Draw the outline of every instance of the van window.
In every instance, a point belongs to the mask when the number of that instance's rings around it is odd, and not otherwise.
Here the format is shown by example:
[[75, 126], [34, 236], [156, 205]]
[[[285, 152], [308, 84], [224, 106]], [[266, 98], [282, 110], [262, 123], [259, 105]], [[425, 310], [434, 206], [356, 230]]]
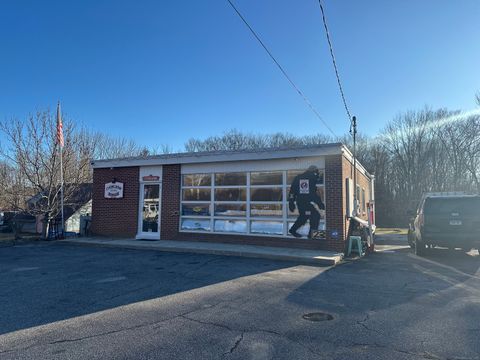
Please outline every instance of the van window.
[[474, 213], [478, 214], [480, 211], [480, 197], [465, 197], [463, 198], [427, 198], [425, 202], [424, 211], [427, 214], [449, 214], [453, 212], [457, 212], [465, 214]]

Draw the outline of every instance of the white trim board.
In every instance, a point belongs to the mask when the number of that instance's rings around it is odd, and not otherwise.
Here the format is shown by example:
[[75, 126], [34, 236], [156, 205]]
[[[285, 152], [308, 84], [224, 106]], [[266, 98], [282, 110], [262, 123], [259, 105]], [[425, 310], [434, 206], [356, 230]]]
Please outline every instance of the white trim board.
[[221, 172], [248, 172], [257, 171], [261, 172], [272, 171], [295, 170], [305, 170], [312, 165], [316, 165], [319, 169], [323, 169], [325, 166], [325, 157], [302, 157], [304, 158], [282, 159], [247, 161], [223, 162], [192, 164], [183, 164], [181, 167], [181, 174], [187, 174]]

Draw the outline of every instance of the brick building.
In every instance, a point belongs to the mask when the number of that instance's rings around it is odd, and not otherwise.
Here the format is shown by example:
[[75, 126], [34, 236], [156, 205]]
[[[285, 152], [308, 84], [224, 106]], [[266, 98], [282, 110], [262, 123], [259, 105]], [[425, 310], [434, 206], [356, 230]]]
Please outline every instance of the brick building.
[[[145, 157], [93, 161], [93, 195], [91, 232], [96, 235], [158, 240], [163, 239], [170, 240], [209, 241], [289, 247], [325, 249], [339, 251], [344, 251], [348, 227], [348, 218], [353, 208], [353, 191], [357, 191], [359, 216], [367, 220], [367, 203], [373, 202], [373, 177], [357, 161], [357, 187], [353, 188], [353, 157], [347, 147], [339, 143], [321, 145], [272, 149], [171, 154]], [[302, 173], [311, 165], [319, 167], [319, 176], [316, 190], [325, 205], [325, 210], [320, 211], [321, 217], [319, 231], [313, 239], [307, 238], [309, 227], [308, 223], [298, 231], [304, 236], [296, 239], [287, 232], [298, 216], [298, 210], [291, 212], [288, 206], [288, 196], [290, 185], [295, 176]]]

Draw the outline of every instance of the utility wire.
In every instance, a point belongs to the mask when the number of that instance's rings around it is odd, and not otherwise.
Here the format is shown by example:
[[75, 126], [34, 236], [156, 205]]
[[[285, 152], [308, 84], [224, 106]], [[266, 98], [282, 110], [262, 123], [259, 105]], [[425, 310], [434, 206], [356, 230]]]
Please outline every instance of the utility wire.
[[231, 0], [227, 0], [236, 13], [247, 27], [253, 35], [270, 57], [285, 77], [311, 110], [336, 139], [337, 135], [334, 132], [322, 118], [318, 112], [310, 101], [306, 96], [293, 81], [284, 69], [279, 63], [261, 39], [240, 12], [237, 8], [232, 2]]
[[[348, 107], [346, 99], [340, 77], [333, 49], [333, 47], [329, 32], [324, 9], [323, 5], [321, 0], [318, 0], [320, 8], [322, 14], [322, 18], [328, 43], [330, 52], [335, 73], [341, 96], [346, 113], [351, 124], [352, 124], [352, 117]], [[350, 127], [350, 133], [352, 130]]]

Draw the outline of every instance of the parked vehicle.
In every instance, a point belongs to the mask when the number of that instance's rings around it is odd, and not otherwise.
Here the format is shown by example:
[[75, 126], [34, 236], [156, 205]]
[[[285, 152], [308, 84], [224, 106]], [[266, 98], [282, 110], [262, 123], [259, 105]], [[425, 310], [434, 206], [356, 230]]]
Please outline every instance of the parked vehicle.
[[445, 247], [451, 249], [460, 248], [465, 251], [469, 251], [473, 248], [480, 249], [480, 195], [469, 195], [461, 193], [427, 193], [422, 198], [416, 212], [410, 222], [409, 226], [408, 239], [410, 246], [414, 249], [417, 255], [424, 255], [428, 249], [436, 246]]
[[0, 232], [11, 232], [12, 230], [11, 221], [15, 213], [7, 211], [5, 212], [1, 211], [3, 212], [0, 212]]
[[27, 224], [33, 225], [35, 221], [35, 217], [31, 215], [25, 213], [13, 211], [6, 211], [4, 212], [0, 212], [0, 232], [10, 232], [14, 231], [14, 223], [21, 224], [21, 229]]

